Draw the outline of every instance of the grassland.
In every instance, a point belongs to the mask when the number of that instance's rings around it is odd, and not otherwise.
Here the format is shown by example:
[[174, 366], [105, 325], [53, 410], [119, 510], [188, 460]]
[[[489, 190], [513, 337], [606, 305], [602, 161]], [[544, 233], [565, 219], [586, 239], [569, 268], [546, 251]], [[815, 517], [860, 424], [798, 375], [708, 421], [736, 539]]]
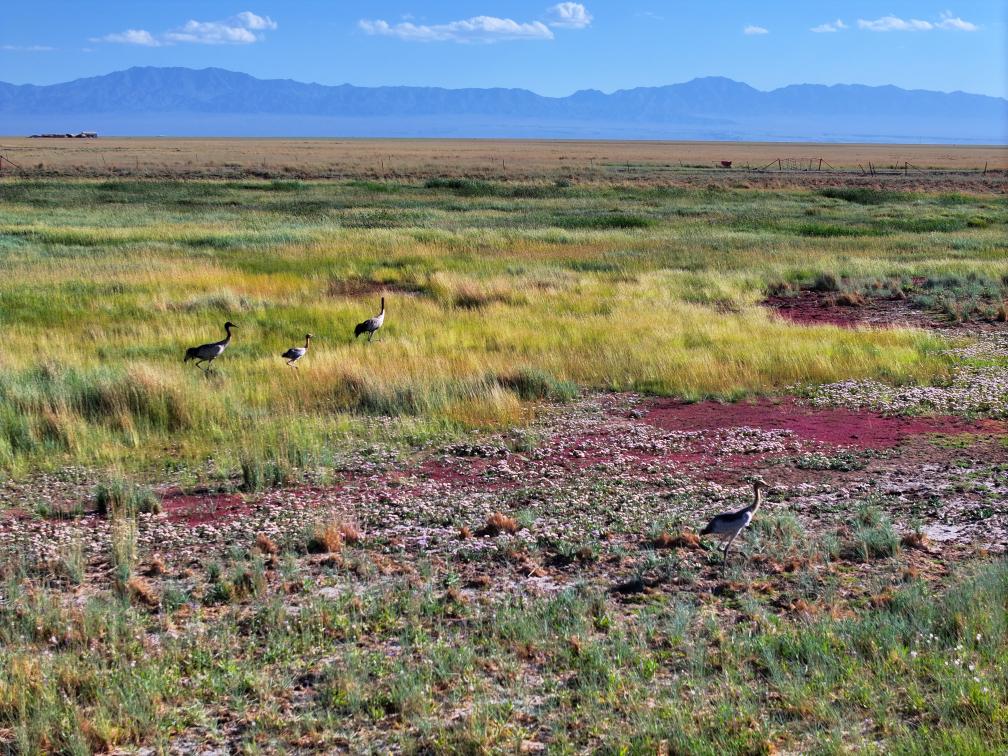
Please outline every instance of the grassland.
[[[984, 753], [1008, 750], [1008, 570], [987, 548], [1004, 548], [1008, 460], [1003, 423], [932, 420], [926, 432], [873, 446], [878, 428], [912, 428], [919, 418], [884, 418], [860, 411], [898, 402], [913, 412], [1004, 416], [1008, 346], [995, 304], [1007, 292], [1008, 206], [1004, 194], [892, 185], [756, 188], [704, 181], [696, 187], [633, 181], [447, 178], [444, 167], [429, 178], [330, 181], [22, 178], [0, 182], [0, 470], [0, 703], [0, 746], [14, 754], [162, 751], [293, 752]], [[938, 318], [988, 316], [987, 331], [860, 328], [789, 323], [761, 304], [769, 292], [794, 293], [801, 285], [829, 297], [915, 296]], [[741, 504], [748, 475], [760, 473], [778, 486], [730, 565], [693, 535], [707, 516]], [[716, 414], [723, 405], [666, 404], [656, 420], [646, 397], [738, 399], [765, 396], [766, 424], [660, 425], [677, 411]], [[210, 378], [181, 360], [186, 347], [220, 338], [225, 319], [240, 327]], [[796, 434], [785, 422], [817, 413], [828, 426], [856, 419], [852, 433]], [[387, 323], [371, 345], [351, 340], [353, 325], [373, 313], [385, 295]], [[297, 371], [278, 357], [308, 330], [317, 336]], [[928, 538], [935, 525], [964, 535], [946, 543]], [[814, 407], [780, 398], [801, 386]]]
[[[778, 320], [756, 305], [770, 284], [812, 279], [824, 272], [863, 278], [908, 275], [978, 275], [998, 281], [1005, 251], [1006, 201], [994, 196], [887, 194], [881, 203], [865, 204], [803, 191], [700, 190], [436, 181], [417, 183], [14, 181], [0, 185], [0, 237], [6, 274], [0, 285], [0, 312], [6, 337], [0, 373], [0, 466], [14, 472], [73, 463], [138, 468], [214, 459], [223, 469], [236, 469], [243, 456], [320, 459], [338, 438], [367, 436], [377, 426], [361, 418], [392, 418], [378, 432], [412, 442], [476, 428], [521, 423], [532, 399], [547, 398], [566, 384], [697, 398], [772, 392], [793, 384], [875, 376], [898, 382], [929, 379], [943, 372], [942, 341], [921, 332], [797, 327]], [[180, 361], [185, 347], [218, 338], [224, 319], [240, 324], [235, 341], [210, 380]], [[380, 292], [388, 296], [388, 324], [375, 344], [350, 343], [353, 325], [376, 310]], [[277, 355], [310, 331], [318, 337], [299, 371], [284, 368]]]
[[[614, 181], [704, 183], [715, 181], [790, 184], [820, 181], [825, 185], [852, 176], [869, 175], [872, 182], [890, 180], [903, 184], [948, 182], [949, 174], [982, 182], [985, 176], [1003, 181], [1008, 165], [1008, 149], [1003, 146], [978, 146], [753, 142], [685, 142], [393, 139], [209, 139], [159, 138], [39, 139], [0, 136], [0, 154], [19, 167], [15, 174], [31, 176], [235, 177], [419, 180], [440, 176], [481, 178], [489, 180], [553, 180], [562, 178], [603, 182]], [[795, 168], [812, 168], [812, 172], [801, 171], [754, 173], [780, 158]], [[731, 171], [719, 167], [726, 160], [734, 163]]]

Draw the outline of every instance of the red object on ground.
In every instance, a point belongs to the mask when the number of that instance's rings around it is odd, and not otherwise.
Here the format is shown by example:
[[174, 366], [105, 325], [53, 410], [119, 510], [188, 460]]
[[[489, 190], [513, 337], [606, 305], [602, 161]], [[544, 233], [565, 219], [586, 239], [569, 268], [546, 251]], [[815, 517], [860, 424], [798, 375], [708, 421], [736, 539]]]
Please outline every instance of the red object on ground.
[[178, 494], [166, 497], [162, 501], [163, 510], [171, 520], [184, 522], [191, 526], [231, 520], [251, 509], [240, 494], [219, 494], [185, 495]]
[[898, 445], [909, 436], [927, 434], [1008, 434], [1008, 423], [992, 420], [969, 421], [954, 417], [891, 417], [868, 411], [839, 408], [814, 408], [801, 405], [789, 398], [779, 400], [762, 400], [729, 404], [709, 401], [693, 403], [670, 400], [660, 400], [653, 403], [644, 421], [670, 431], [712, 430], [745, 426], [767, 430], [781, 429], [793, 431], [799, 438], [836, 445], [855, 446], [862, 448], [890, 448]]

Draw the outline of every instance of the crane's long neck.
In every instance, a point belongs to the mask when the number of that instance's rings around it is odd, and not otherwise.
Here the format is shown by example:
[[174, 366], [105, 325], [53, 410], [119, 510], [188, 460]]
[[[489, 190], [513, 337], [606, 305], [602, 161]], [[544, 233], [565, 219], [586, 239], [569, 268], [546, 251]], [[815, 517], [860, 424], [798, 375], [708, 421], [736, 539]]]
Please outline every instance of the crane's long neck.
[[310, 339], [311, 337], [306, 335], [305, 346], [306, 351], [309, 347], [309, 345]]
[[229, 325], [225, 325], [226, 337], [223, 341], [224, 344], [228, 344], [232, 337], [231, 330], [231, 326]]
[[758, 487], [754, 488], [754, 499], [753, 503], [750, 508], [751, 512], [754, 513], [758, 510], [762, 502], [762, 489]]
[[383, 316], [385, 312], [385, 303], [384, 298], [381, 298], [381, 309], [379, 315], [379, 317]]

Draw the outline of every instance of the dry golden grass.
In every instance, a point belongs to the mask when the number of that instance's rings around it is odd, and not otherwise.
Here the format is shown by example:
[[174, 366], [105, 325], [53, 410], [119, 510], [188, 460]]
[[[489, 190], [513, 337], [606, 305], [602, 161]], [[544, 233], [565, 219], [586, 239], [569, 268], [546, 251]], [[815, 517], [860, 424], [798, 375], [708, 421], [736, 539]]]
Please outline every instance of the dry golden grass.
[[476, 535], [494, 537], [505, 533], [510, 534], [517, 533], [520, 528], [519, 523], [513, 518], [498, 512], [490, 515], [485, 524], [480, 530], [476, 531]]
[[694, 532], [687, 529], [673, 536], [666, 532], [660, 533], [653, 541], [653, 545], [657, 548], [685, 548], [698, 549], [702, 548], [701, 541], [698, 535]]
[[[1008, 148], [999, 146], [745, 142], [378, 139], [102, 138], [95, 140], [52, 140], [5, 137], [0, 138], [0, 153], [29, 173], [82, 175], [215, 176], [246, 175], [351, 178], [421, 178], [446, 175], [513, 179], [575, 177], [582, 180], [674, 176], [676, 171], [693, 168], [716, 170], [732, 175], [745, 175], [744, 168], [759, 168], [779, 158], [795, 158], [818, 169], [820, 158], [833, 168], [858, 170], [858, 166], [888, 169], [908, 163], [916, 168], [968, 171], [1008, 169]], [[734, 163], [731, 171], [719, 168], [720, 160]]]
[[274, 555], [278, 553], [279, 549], [274, 540], [264, 533], [259, 533], [256, 538], [255, 544], [257, 549], [264, 554], [269, 555]]
[[160, 598], [155, 588], [146, 580], [140, 576], [133, 576], [126, 582], [126, 588], [130, 597], [135, 601], [150, 608], [157, 608], [160, 604]]

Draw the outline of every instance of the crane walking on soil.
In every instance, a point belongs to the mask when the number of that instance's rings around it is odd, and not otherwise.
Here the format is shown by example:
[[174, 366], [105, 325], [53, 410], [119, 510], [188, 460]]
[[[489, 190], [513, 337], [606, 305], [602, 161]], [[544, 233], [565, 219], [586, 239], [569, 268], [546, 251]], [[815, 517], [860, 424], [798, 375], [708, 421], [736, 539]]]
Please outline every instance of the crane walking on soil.
[[309, 333], [305, 335], [305, 343], [304, 347], [293, 347], [284, 352], [281, 356], [287, 360], [287, 365], [297, 368], [296, 362], [302, 358], [307, 353], [311, 339], [314, 337]]
[[226, 332], [226, 338], [220, 341], [201, 345], [187, 349], [184, 358], [184, 362], [188, 362], [191, 360], [196, 360], [196, 366], [203, 370], [205, 374], [209, 375], [209, 367], [203, 368], [200, 364], [204, 362], [209, 366], [216, 358], [220, 356], [230, 343], [232, 337], [231, 329], [238, 327], [229, 321], [224, 324], [224, 328]]
[[728, 539], [723, 551], [724, 562], [726, 565], [728, 552], [735, 539], [749, 525], [762, 502], [763, 492], [771, 489], [769, 485], [760, 476], [753, 480], [754, 499], [752, 504], [738, 511], [719, 514], [712, 518], [699, 535], [709, 535], [715, 538]]
[[368, 333], [368, 342], [372, 340], [374, 334], [382, 327], [385, 316], [385, 301], [383, 296], [381, 299], [381, 310], [379, 314], [360, 323], [355, 327], [354, 334], [355, 339], [364, 333]]

